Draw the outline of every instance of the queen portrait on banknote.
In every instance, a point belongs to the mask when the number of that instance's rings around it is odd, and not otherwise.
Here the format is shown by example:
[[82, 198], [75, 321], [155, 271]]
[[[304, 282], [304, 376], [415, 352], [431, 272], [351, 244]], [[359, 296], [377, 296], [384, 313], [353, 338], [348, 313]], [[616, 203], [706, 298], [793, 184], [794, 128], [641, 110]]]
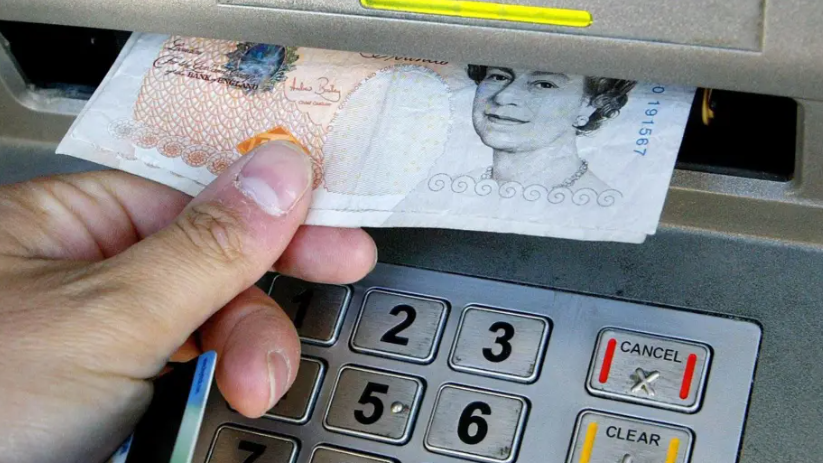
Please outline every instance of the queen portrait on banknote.
[[549, 189], [557, 188], [605, 190], [609, 187], [590, 171], [588, 163], [578, 155], [577, 137], [591, 135], [611, 119], [618, 117], [637, 82], [627, 80], [578, 76], [559, 73], [474, 65], [467, 65], [468, 75], [477, 85], [472, 108], [472, 121], [476, 132], [484, 144], [493, 149], [493, 162], [482, 175], [482, 179], [491, 179], [501, 182], [515, 182], [523, 186], [541, 185]]

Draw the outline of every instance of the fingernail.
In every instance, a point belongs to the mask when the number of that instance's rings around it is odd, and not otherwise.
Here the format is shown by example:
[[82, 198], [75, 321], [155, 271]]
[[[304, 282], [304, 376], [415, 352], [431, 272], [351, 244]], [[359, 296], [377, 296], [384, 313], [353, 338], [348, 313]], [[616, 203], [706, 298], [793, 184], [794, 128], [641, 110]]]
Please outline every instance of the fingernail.
[[278, 351], [271, 351], [267, 353], [267, 360], [270, 390], [269, 409], [273, 408], [282, 396], [286, 393], [290, 376], [290, 366], [288, 360]]
[[312, 178], [311, 160], [299, 147], [287, 142], [273, 142], [262, 146], [253, 152], [250, 159], [242, 168], [235, 181], [235, 185], [241, 193], [255, 202], [267, 213], [274, 216], [281, 216], [291, 211], [295, 205], [306, 192], [311, 184]]
[[375, 248], [374, 252], [375, 256], [374, 255], [374, 260], [373, 264], [369, 273], [374, 270], [379, 262], [379, 258], [378, 249], [375, 244]]

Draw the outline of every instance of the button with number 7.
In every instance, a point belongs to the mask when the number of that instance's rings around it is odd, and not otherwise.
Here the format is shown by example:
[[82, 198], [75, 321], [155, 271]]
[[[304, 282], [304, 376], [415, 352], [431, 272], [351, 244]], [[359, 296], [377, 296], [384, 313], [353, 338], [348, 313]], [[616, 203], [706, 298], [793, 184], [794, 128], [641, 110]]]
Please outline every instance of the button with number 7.
[[341, 369], [325, 416], [324, 425], [328, 430], [394, 444], [404, 444], [409, 438], [423, 392], [423, 382], [417, 378], [351, 366], [346, 366]]
[[440, 390], [425, 438], [424, 445], [429, 451], [488, 463], [507, 463], [515, 460], [529, 406], [524, 399], [516, 396], [474, 389], [457, 385], [446, 384]]
[[494, 309], [475, 307], [469, 307], [464, 311], [449, 361], [450, 366], [457, 370], [526, 383], [535, 381], [538, 376], [550, 329], [548, 320], [542, 317], [514, 313]]

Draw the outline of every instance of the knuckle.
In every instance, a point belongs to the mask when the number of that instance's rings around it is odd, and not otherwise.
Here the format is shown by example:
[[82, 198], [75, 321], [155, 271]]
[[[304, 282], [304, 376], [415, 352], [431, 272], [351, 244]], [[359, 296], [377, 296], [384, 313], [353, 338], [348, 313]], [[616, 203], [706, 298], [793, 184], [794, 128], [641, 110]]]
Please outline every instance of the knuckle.
[[243, 237], [246, 231], [242, 218], [235, 212], [217, 203], [207, 203], [192, 207], [178, 220], [174, 224], [174, 228], [180, 236], [184, 240], [198, 252], [218, 263], [231, 264], [242, 258], [243, 254]]

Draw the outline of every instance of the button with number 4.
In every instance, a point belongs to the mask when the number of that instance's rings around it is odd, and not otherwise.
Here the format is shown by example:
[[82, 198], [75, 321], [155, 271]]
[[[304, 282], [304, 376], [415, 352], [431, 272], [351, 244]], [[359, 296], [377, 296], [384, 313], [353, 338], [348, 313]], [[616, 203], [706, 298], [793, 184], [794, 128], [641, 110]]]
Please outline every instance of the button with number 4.
[[297, 442], [292, 439], [249, 431], [227, 426], [218, 429], [208, 460], [209, 463], [244, 463], [248, 462], [263, 463], [292, 463], [295, 459], [297, 452]]
[[301, 339], [305, 342], [321, 345], [332, 345], [336, 340], [340, 330], [344, 313], [350, 297], [350, 289], [344, 286], [328, 285], [306, 282], [294, 278], [278, 275], [273, 282], [269, 294], [282, 308], [293, 322]]
[[464, 312], [449, 362], [453, 369], [522, 382], [531, 382], [537, 379], [549, 332], [549, 323], [545, 318], [477, 307], [468, 307]]
[[302, 358], [295, 381], [292, 386], [273, 408], [266, 413], [267, 417], [292, 423], [303, 424], [308, 421], [322, 382], [325, 367], [323, 363], [318, 360], [307, 358]]
[[369, 438], [395, 444], [405, 443], [409, 438], [423, 392], [423, 384], [419, 379], [411, 377], [348, 366], [341, 369], [323, 425], [332, 431]]
[[371, 290], [366, 295], [351, 344], [353, 350], [418, 363], [428, 363], [433, 360], [447, 314], [447, 306], [443, 301], [421, 297], [397, 294], [379, 290]]
[[444, 385], [440, 390], [428, 428], [424, 443], [426, 448], [433, 452], [470, 459], [483, 462], [505, 463], [514, 461], [520, 441], [528, 408], [526, 401], [520, 397], [478, 390], [456, 385]]

